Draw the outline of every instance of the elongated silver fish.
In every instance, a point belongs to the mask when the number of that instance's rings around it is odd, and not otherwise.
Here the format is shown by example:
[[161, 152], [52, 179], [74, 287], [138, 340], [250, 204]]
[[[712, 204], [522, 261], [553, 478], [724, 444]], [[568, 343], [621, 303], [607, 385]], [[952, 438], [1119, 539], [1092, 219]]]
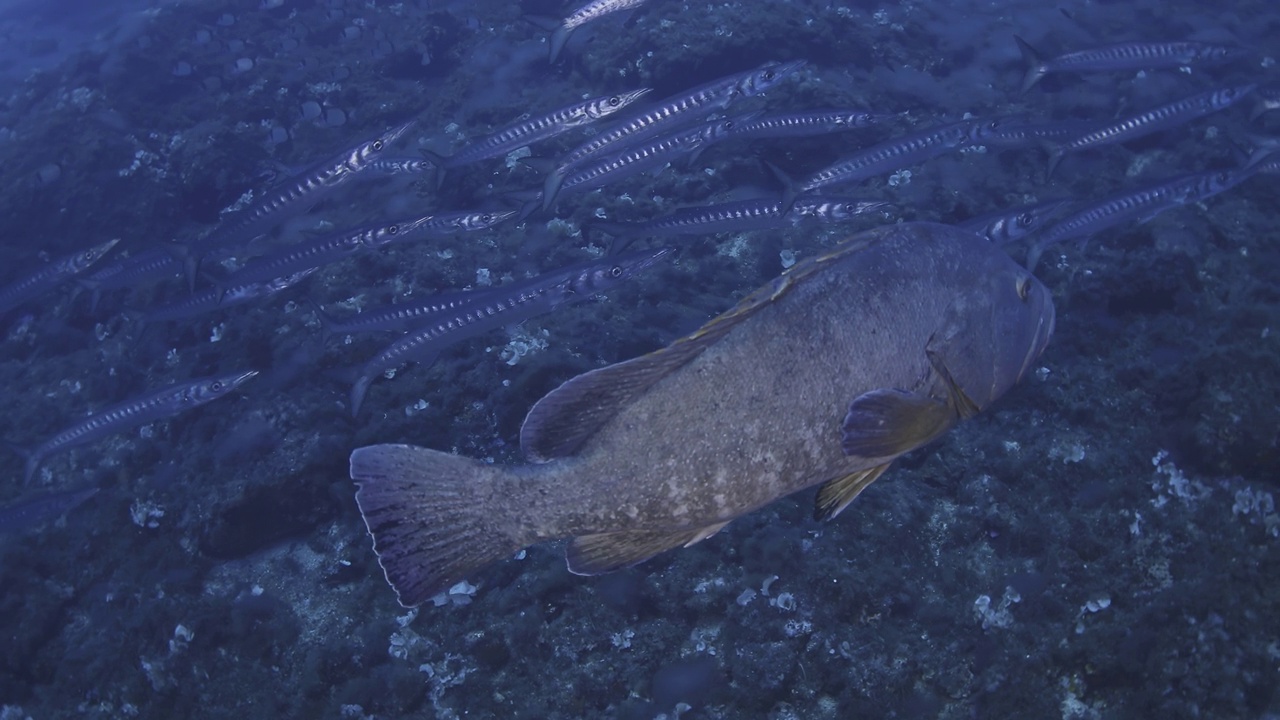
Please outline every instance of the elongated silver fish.
[[940, 437], [956, 424], [986, 409], [1014, 386], [1043, 352], [1055, 325], [1050, 292], [998, 248], [971, 232], [940, 225], [913, 223], [871, 230], [830, 253], [805, 261], [695, 332], [654, 353], [579, 375], [534, 404], [521, 431], [521, 445], [531, 464], [506, 468], [410, 445], [377, 445], [355, 449], [349, 464], [359, 506], [387, 578], [404, 606], [416, 606], [460, 580], [530, 544], [567, 537], [569, 570], [580, 575], [609, 572], [709, 537], [731, 521], [792, 493], [818, 484], [817, 516], [833, 518], [901, 456]]
[[755, 199], [682, 209], [654, 220], [636, 223], [592, 223], [590, 227], [618, 236], [670, 236], [692, 234], [710, 234], [783, 228], [794, 226], [808, 220], [826, 223], [846, 222], [862, 216], [888, 210], [892, 205], [885, 201], [815, 195], [798, 197], [790, 211], [784, 211], [782, 200], [774, 198]]
[[858, 152], [812, 174], [788, 190], [793, 198], [795, 194], [812, 192], [827, 187], [861, 181], [926, 161], [969, 144], [980, 144], [987, 134], [995, 132], [1002, 126], [1000, 121], [972, 118], [935, 126], [904, 136], [888, 140]]
[[515, 209], [502, 211], [434, 213], [400, 221], [379, 224], [329, 235], [282, 249], [274, 253], [255, 259], [225, 280], [222, 285], [228, 289], [273, 280], [307, 270], [313, 270], [345, 259], [354, 255], [386, 246], [490, 228], [515, 214]]
[[603, 119], [621, 111], [651, 92], [649, 87], [637, 90], [596, 97], [560, 108], [549, 113], [514, 123], [469, 144], [451, 156], [439, 156], [432, 153], [427, 153], [441, 168], [450, 169], [491, 158], [505, 155], [517, 149], [544, 140], [552, 138], [572, 129]]
[[214, 252], [225, 253], [242, 246], [270, 230], [285, 220], [308, 209], [357, 174], [372, 167], [375, 159], [413, 127], [413, 120], [393, 128], [373, 139], [361, 143], [315, 165], [265, 193], [253, 203], [224, 220], [206, 236], [191, 243], [191, 254], [196, 258]]
[[43, 461], [51, 455], [78, 446], [94, 442], [110, 435], [159, 420], [166, 419], [224, 396], [258, 374], [257, 371], [246, 371], [181, 382], [103, 409], [66, 428], [27, 454], [24, 478], [24, 484], [28, 484]]
[[53, 261], [13, 283], [0, 289], [0, 314], [40, 296], [64, 282], [85, 271], [96, 263], [104, 256], [119, 242], [119, 238], [115, 238], [86, 249], [76, 252]]
[[956, 224], [957, 227], [977, 233], [997, 245], [1009, 244], [1022, 239], [1037, 231], [1052, 219], [1054, 215], [1074, 201], [1067, 199], [1057, 199], [998, 211], [973, 218]]
[[74, 509], [98, 493], [100, 489], [95, 487], [73, 491], [48, 493], [0, 507], [0, 536], [22, 533], [47, 521], [57, 519]]
[[584, 192], [608, 185], [650, 170], [661, 168], [683, 156], [704, 150], [711, 145], [728, 138], [732, 129], [744, 121], [750, 121], [758, 112], [715, 120], [660, 136], [650, 140], [633, 143], [617, 153], [584, 163], [567, 176], [557, 190], [560, 195], [569, 192]]
[[[554, 25], [549, 41], [549, 63], [554, 64], [573, 32], [582, 26], [610, 15], [634, 9], [643, 5], [649, 0], [592, 0], [578, 8]], [[529, 18], [537, 22], [537, 18]]]
[[1026, 68], [1021, 86], [1021, 92], [1027, 91], [1048, 74], [1062, 72], [1125, 71], [1170, 68], [1199, 65], [1204, 66], [1231, 61], [1246, 54], [1243, 49], [1203, 43], [1182, 41], [1145, 43], [1139, 42], [1113, 44], [1070, 52], [1048, 59], [1023, 39], [1015, 35]]
[[268, 298], [298, 283], [315, 272], [316, 267], [299, 270], [288, 275], [268, 280], [235, 284], [228, 287], [215, 287], [193, 294], [182, 300], [152, 310], [141, 316], [139, 322], [140, 328], [155, 323], [185, 319]]
[[543, 187], [543, 210], [553, 206], [562, 182], [574, 168], [597, 156], [618, 152], [621, 144], [637, 142], [674, 129], [681, 125], [699, 121], [715, 111], [724, 109], [735, 100], [758, 95], [773, 87], [794, 72], [805, 65], [805, 61], [793, 61], [785, 63], [768, 63], [756, 69], [727, 76], [669, 97], [642, 111], [621, 119], [618, 123], [560, 157], [559, 166], [549, 173]]
[[357, 414], [370, 384], [379, 375], [406, 362], [413, 362], [426, 366], [434, 362], [442, 350], [460, 341], [508, 324], [521, 322], [569, 303], [587, 299], [607, 290], [673, 254], [673, 248], [661, 248], [590, 261], [547, 273], [529, 281], [498, 290], [484, 292], [481, 297], [452, 311], [435, 315], [424, 325], [387, 347], [362, 367], [352, 387], [351, 400], [353, 416]]
[[457, 310], [476, 301], [491, 292], [502, 292], [502, 287], [489, 291], [464, 291], [434, 295], [421, 300], [394, 304], [362, 311], [353, 315], [337, 319], [316, 304], [315, 309], [325, 342], [332, 336], [373, 332], [391, 332], [404, 333], [423, 326], [433, 318], [442, 314]]
[[1247, 96], [1257, 87], [1253, 84], [1216, 89], [1178, 100], [1128, 117], [1086, 133], [1072, 140], [1052, 147], [1050, 151], [1048, 174], [1052, 174], [1066, 153], [1130, 141], [1159, 131], [1177, 127], [1199, 118], [1226, 108]]
[[869, 127], [894, 117], [894, 114], [876, 113], [851, 109], [840, 109], [771, 114], [738, 124], [730, 132], [731, 139], [751, 139], [793, 137], [808, 137]]
[[382, 175], [391, 177], [425, 175], [438, 170], [438, 163], [427, 157], [387, 157], [370, 160], [364, 172], [374, 175]]
[[1253, 175], [1251, 168], [1234, 168], [1188, 174], [1131, 190], [1122, 191], [1076, 210], [1047, 228], [1037, 239], [1028, 253], [1028, 267], [1033, 269], [1044, 250], [1063, 241], [1079, 238], [1088, 238], [1115, 225], [1135, 219], [1145, 223], [1166, 210], [1201, 201], [1232, 188]]

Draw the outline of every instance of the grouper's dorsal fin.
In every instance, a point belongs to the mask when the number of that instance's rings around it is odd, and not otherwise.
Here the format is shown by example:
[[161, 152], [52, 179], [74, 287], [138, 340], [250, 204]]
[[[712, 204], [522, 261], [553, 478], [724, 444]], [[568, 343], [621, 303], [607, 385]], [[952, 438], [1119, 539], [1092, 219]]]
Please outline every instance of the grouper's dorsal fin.
[[867, 487], [877, 479], [887, 470], [891, 462], [858, 471], [827, 481], [819, 488], [815, 504], [815, 519], [822, 521], [830, 520], [841, 512]]
[[587, 535], [574, 538], [566, 549], [566, 558], [569, 571], [579, 575], [593, 575], [606, 573], [635, 565], [667, 550], [689, 546], [713, 535], [725, 526], [726, 522], [706, 527], [675, 531], [625, 531]]
[[520, 442], [526, 458], [535, 463], [572, 455], [600, 428], [621, 409], [668, 375], [691, 361], [740, 323], [784, 295], [800, 281], [823, 267], [827, 263], [863, 248], [879, 237], [866, 238], [876, 231], [869, 231], [827, 253], [798, 263], [783, 275], [747, 296], [734, 307], [711, 320], [695, 332], [677, 340], [667, 347], [631, 360], [590, 371], [569, 380], [538, 401], [529, 412], [521, 429]]

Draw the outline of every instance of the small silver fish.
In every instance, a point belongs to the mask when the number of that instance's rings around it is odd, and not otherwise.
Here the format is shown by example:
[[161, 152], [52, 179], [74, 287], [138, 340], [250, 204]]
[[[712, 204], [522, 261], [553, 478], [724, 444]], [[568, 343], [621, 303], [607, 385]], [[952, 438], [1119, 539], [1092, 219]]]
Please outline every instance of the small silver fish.
[[257, 375], [257, 371], [246, 371], [181, 382], [103, 409], [66, 428], [28, 453], [24, 474], [24, 484], [28, 484], [43, 461], [50, 455], [78, 446], [98, 441], [103, 438], [135, 427], [168, 418], [226, 395]]
[[1020, 90], [1026, 92], [1048, 74], [1061, 72], [1132, 71], [1224, 63], [1243, 56], [1246, 52], [1242, 49], [1196, 42], [1181, 41], [1144, 43], [1136, 42], [1114, 44], [1070, 52], [1048, 59], [1023, 39], [1014, 35], [1026, 67]]
[[116, 238], [65, 256], [49, 263], [20, 280], [0, 289], [0, 315], [17, 306], [38, 297], [62, 283], [85, 271], [99, 261], [120, 241]]

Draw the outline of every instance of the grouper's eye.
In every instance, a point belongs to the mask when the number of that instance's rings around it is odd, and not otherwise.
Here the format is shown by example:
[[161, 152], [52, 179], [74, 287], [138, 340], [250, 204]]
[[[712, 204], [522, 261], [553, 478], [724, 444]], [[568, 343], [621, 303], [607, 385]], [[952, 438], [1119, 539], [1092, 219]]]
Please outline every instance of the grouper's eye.
[[1016, 287], [1018, 295], [1021, 300], [1026, 301], [1029, 297], [1031, 289], [1031, 282], [1029, 277], [1023, 277], [1018, 279]]

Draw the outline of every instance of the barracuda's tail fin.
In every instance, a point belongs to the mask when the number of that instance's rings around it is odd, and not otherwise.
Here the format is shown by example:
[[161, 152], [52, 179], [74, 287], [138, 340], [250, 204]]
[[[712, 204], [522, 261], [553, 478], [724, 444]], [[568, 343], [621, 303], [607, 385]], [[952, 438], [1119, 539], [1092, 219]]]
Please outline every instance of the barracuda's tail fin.
[[382, 568], [403, 607], [415, 607], [459, 582], [478, 569], [514, 554], [522, 546], [498, 530], [494, 510], [486, 501], [501, 470], [474, 460], [409, 445], [376, 445], [355, 449], [350, 458], [350, 475], [360, 488], [355, 496]]
[[1014, 38], [1020, 50], [1025, 68], [1023, 79], [1019, 90], [1024, 93], [1040, 81], [1047, 73], [1044, 60], [1039, 51], [1019, 36], [1015, 35]]

